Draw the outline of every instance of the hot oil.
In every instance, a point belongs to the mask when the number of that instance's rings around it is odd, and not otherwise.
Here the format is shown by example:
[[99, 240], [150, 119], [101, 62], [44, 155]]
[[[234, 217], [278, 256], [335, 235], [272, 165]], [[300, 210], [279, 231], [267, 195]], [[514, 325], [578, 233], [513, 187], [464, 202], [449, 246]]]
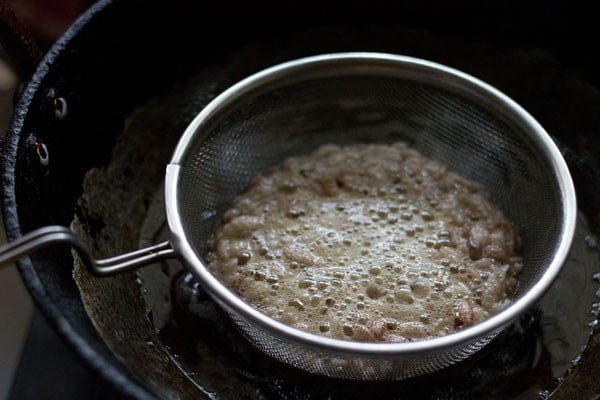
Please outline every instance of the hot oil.
[[[138, 272], [149, 314], [162, 342], [168, 349], [174, 362], [199, 388], [217, 398], [237, 398], [232, 392], [220, 388], [235, 386], [239, 392], [253, 398], [315, 399], [320, 398], [343, 399], [362, 398], [364, 393], [383, 399], [405, 396], [436, 399], [492, 398], [501, 399], [531, 399], [544, 398], [556, 389], [580, 357], [596, 325], [600, 308], [598, 244], [584, 216], [580, 214], [571, 253], [557, 280], [535, 308], [531, 310], [484, 349], [467, 360], [434, 374], [399, 382], [350, 382], [310, 375], [272, 360], [255, 349], [236, 329], [225, 314], [203, 291], [191, 275], [176, 261], [170, 261]], [[141, 244], [165, 239], [167, 235], [164, 223], [163, 207], [160, 192], [151, 206], [143, 232]]]
[[[208, 397], [219, 399], [333, 399], [372, 398], [467, 399], [472, 398], [519, 399], [560, 398], [581, 398], [581, 388], [586, 385], [599, 394], [598, 385], [593, 383], [600, 357], [600, 334], [591, 335], [600, 312], [599, 283], [594, 277], [600, 270], [596, 237], [591, 232], [598, 227], [598, 217], [593, 228], [584, 215], [579, 215], [576, 234], [570, 256], [559, 277], [537, 306], [482, 350], [464, 362], [435, 374], [402, 382], [348, 382], [313, 376], [275, 362], [259, 352], [241, 336], [226, 316], [205, 294], [178, 262], [171, 261], [138, 271], [140, 282], [149, 313], [161, 341], [152, 346], [167, 346], [173, 363]], [[574, 178], [581, 207], [592, 219], [598, 208], [596, 182], [600, 181], [595, 164], [588, 165], [581, 156], [590, 151], [592, 162], [599, 153], [596, 109], [600, 93], [575, 74], [567, 73], [546, 53], [523, 51], [497, 52], [472, 45], [451, 43], [428, 35], [385, 34], [372, 34], [361, 47], [370, 48], [374, 42], [391, 52], [415, 55], [439, 61], [473, 73], [511, 95], [536, 117], [546, 129], [574, 150], [569, 165]], [[158, 242], [167, 238], [161, 189], [149, 210], [141, 239], [142, 245]], [[199, 87], [190, 94], [173, 94], [185, 99], [190, 119], [214, 93], [198, 97], [204, 90]], [[251, 56], [238, 54], [235, 60], [243, 60], [242, 72], [229, 73], [240, 78], [257, 69], [257, 52], [251, 51]], [[291, 45], [311, 55], [333, 50], [328, 47], [316, 48], [310, 36], [308, 41], [300, 37]], [[334, 50], [358, 47], [356, 35], [342, 35], [336, 28], [333, 42], [340, 44]], [[180, 121], [180, 110], [145, 111], [164, 113], [164, 121]], [[263, 65], [272, 65], [277, 58], [263, 60]], [[170, 134], [177, 138], [181, 131], [178, 126]], [[582, 386], [573, 385], [573, 378], [579, 376]], [[506, 74], [505, 65], [510, 65], [514, 73]], [[140, 129], [140, 135], [148, 135], [148, 129]], [[294, 58], [286, 52], [285, 59]]]
[[223, 218], [223, 224], [215, 229], [213, 243], [206, 259], [209, 271], [269, 317], [311, 333], [348, 340], [395, 342], [444, 334], [461, 325], [470, 325], [503, 308], [516, 283], [513, 277], [522, 266], [521, 257], [513, 257], [517, 237], [510, 223], [479, 187], [449, 172], [441, 163], [428, 159], [404, 142], [390, 144], [323, 145], [310, 155], [289, 158], [272, 171], [256, 179], [233, 203]]
[[[488, 346], [465, 362], [434, 375], [399, 383], [351, 383], [311, 376], [276, 363], [259, 353], [235, 330], [227, 318], [182, 271], [182, 266], [175, 261], [139, 270], [141, 288], [148, 311], [147, 316], [158, 332], [158, 338], [137, 314], [137, 302], [124, 302], [120, 295], [135, 288], [120, 285], [121, 280], [88, 280], [76, 276], [89, 314], [103, 339], [140, 381], [161, 398], [259, 399], [374, 398], [499, 398], [538, 399], [553, 391], [552, 399], [596, 398], [599, 392], [600, 334], [589, 336], [600, 309], [600, 302], [595, 293], [600, 284], [592, 278], [599, 270], [595, 237], [588, 233], [600, 227], [598, 184], [600, 177], [597, 159], [600, 152], [600, 112], [600, 91], [582, 76], [541, 50], [497, 49], [479, 44], [458, 42], [424, 31], [379, 27], [366, 32], [337, 27], [309, 31], [290, 38], [277, 38], [277, 45], [266, 43], [235, 50], [223, 63], [206, 67], [167, 94], [161, 95], [132, 114], [116, 144], [109, 169], [93, 171], [91, 184], [85, 188], [94, 220], [107, 222], [99, 237], [90, 236], [90, 242], [106, 240], [107, 256], [115, 254], [136, 235], [151, 197], [164, 178], [164, 168], [178, 139], [188, 123], [217, 94], [238, 80], [267, 66], [302, 56], [338, 51], [374, 49], [430, 59], [471, 73], [505, 92], [533, 114], [544, 127], [573, 151], [564, 153], [576, 183], [579, 205], [593, 223], [589, 227], [582, 216], [569, 263], [555, 285], [537, 308]], [[157, 243], [166, 236], [163, 206], [156, 200], [147, 214], [141, 240], [143, 244]], [[191, 395], [186, 389], [193, 386]]]

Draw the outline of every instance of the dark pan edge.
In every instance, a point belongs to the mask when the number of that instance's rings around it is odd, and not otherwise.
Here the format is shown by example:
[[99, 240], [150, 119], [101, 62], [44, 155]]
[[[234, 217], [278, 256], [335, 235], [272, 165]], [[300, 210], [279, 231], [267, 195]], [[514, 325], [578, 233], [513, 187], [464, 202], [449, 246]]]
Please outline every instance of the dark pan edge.
[[[22, 127], [30, 105], [41, 83], [56, 60], [69, 44], [72, 38], [79, 34], [85, 27], [91, 19], [103, 13], [113, 2], [109, 0], [99, 0], [77, 19], [58, 41], [54, 44], [41, 61], [20, 97], [6, 135], [2, 140], [1, 148], [0, 173], [2, 180], [2, 191], [1, 206], [7, 239], [11, 241], [22, 236], [17, 210], [15, 194], [15, 166]], [[51, 301], [32, 263], [30, 258], [24, 258], [16, 263], [24, 283], [36, 305], [49, 323], [84, 362], [88, 365], [113, 387], [121, 393], [124, 398], [143, 399], [154, 398], [154, 396], [138, 383], [132, 375], [127, 372], [124, 366], [120, 369], [113, 367], [116, 363], [123, 365], [116, 358], [110, 360], [92, 349]]]

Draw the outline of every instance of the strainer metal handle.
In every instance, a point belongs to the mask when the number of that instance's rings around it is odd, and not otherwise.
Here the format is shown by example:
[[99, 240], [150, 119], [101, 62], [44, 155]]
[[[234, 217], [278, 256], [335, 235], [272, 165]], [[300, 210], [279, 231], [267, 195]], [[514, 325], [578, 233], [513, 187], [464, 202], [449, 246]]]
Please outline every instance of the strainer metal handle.
[[48, 226], [30, 232], [0, 248], [0, 267], [44, 248], [57, 244], [65, 244], [71, 246], [78, 254], [88, 271], [94, 275], [104, 277], [114, 275], [168, 258], [173, 258], [177, 255], [168, 241], [163, 242], [152, 246], [106, 259], [96, 260], [90, 254], [88, 249], [81, 240], [68, 228], [61, 226]]

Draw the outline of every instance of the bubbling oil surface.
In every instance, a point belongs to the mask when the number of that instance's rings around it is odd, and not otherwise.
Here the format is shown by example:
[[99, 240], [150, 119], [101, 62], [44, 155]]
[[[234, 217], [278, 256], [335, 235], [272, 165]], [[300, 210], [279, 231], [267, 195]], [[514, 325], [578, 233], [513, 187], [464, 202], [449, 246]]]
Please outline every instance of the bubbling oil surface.
[[[600, 314], [599, 281], [600, 264], [596, 237], [590, 231], [586, 218], [580, 213], [571, 253], [558, 278], [537, 306], [481, 351], [464, 362], [447, 368], [439, 373], [401, 382], [344, 382], [310, 375], [282, 365], [256, 351], [235, 328], [187, 271], [175, 260], [139, 270], [138, 274], [143, 296], [162, 343], [172, 355], [172, 361], [200, 388], [216, 399], [233, 399], [229, 387], [257, 398], [318, 399], [325, 397], [333, 399], [358, 399], [365, 390], [381, 399], [395, 399], [399, 396], [415, 396], [426, 399], [459, 399], [470, 398], [521, 399], [525, 400], [545, 398], [557, 389], [581, 356]], [[152, 205], [149, 215], [154, 222], [147, 224], [142, 244], [168, 238], [164, 224], [156, 222], [164, 219], [162, 202], [158, 201]]]
[[348, 146], [323, 145], [311, 155], [288, 158], [279, 166], [254, 179], [247, 190], [234, 200], [215, 233], [207, 259], [209, 269], [228, 286], [248, 302], [269, 316], [293, 327], [313, 333], [347, 340], [381, 342], [401, 342], [442, 335], [483, 320], [506, 307], [516, 286], [516, 276], [521, 268], [521, 258], [516, 255], [519, 241], [518, 232], [478, 185], [451, 172], [441, 163], [425, 157], [402, 142], [391, 144], [364, 144]]

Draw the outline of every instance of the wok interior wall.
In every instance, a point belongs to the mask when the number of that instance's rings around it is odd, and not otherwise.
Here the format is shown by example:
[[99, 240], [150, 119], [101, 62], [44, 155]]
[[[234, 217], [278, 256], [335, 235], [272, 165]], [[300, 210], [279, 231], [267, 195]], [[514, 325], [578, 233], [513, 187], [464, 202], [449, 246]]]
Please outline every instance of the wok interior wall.
[[[504, 4], [480, 6], [469, 1], [451, 5], [432, 1], [417, 4], [393, 6], [385, 2], [300, 2], [271, 7], [248, 3], [230, 5], [179, 0], [172, 2], [148, 2], [137, 0], [126, 2], [99, 2], [80, 31], [71, 30], [49, 56], [49, 64], [35, 73], [33, 86], [22, 96], [26, 101], [19, 106], [12, 128], [19, 131], [15, 178], [15, 192], [20, 228], [23, 232], [49, 224], [68, 225], [72, 219], [83, 176], [88, 169], [108, 162], [111, 148], [131, 110], [149, 98], [165, 91], [174, 83], [203, 65], [224, 61], [231, 50], [254, 42], [269, 42], [272, 47], [286, 50], [289, 58], [307, 55], [305, 50], [288, 49], [289, 37], [299, 32], [314, 31], [315, 45], [320, 51], [363, 50], [387, 51], [392, 43], [369, 43], [368, 31], [412, 27], [431, 31], [438, 35], [504, 47], [545, 48], [562, 62], [578, 68], [596, 83], [598, 77], [592, 73], [598, 61], [571, 45], [576, 41], [584, 46], [593, 38], [593, 26], [585, 23], [586, 10], [574, 12], [559, 7], [519, 9], [510, 9]], [[80, 345], [113, 360], [112, 356], [99, 338], [85, 313], [71, 274], [72, 259], [69, 250], [65, 248], [41, 252], [33, 256], [33, 270], [25, 264], [22, 269], [35, 298], [42, 308], [51, 303], [60, 311], [60, 316], [49, 314], [56, 325], [69, 323], [85, 342]], [[351, 48], [339, 46], [334, 33], [338, 27], [352, 28], [359, 32]], [[41, 165], [33, 148], [35, 141], [44, 142], [49, 148], [50, 162], [47, 168]], [[68, 116], [62, 120], [55, 117], [53, 99], [57, 96], [64, 97], [68, 105]], [[15, 219], [7, 221], [9, 237], [14, 237], [19, 227]], [[427, 49], [407, 49], [413, 56], [427, 56]], [[252, 64], [254, 71], [265, 66]]]

